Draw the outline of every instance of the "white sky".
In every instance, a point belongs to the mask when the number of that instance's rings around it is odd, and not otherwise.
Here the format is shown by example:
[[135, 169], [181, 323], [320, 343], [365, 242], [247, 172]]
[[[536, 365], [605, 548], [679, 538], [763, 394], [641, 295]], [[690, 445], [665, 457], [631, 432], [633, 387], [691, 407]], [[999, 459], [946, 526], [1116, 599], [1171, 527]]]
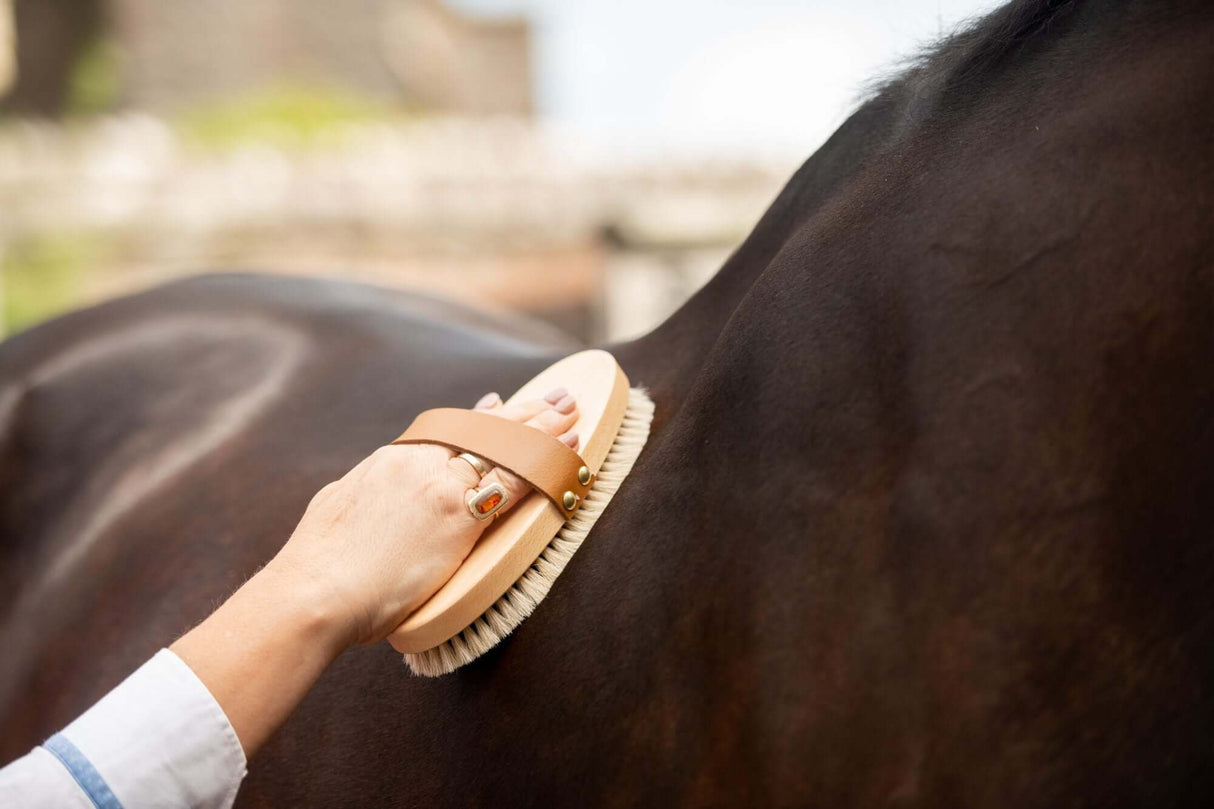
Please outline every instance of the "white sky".
[[536, 62], [535, 86], [541, 117], [556, 128], [567, 129], [620, 155], [650, 156], [671, 151], [773, 157], [806, 156], [833, 131], [853, 107], [865, 85], [961, 21], [1000, 5], [998, 0], [448, 0], [459, 8], [486, 13], [523, 12], [532, 19]]

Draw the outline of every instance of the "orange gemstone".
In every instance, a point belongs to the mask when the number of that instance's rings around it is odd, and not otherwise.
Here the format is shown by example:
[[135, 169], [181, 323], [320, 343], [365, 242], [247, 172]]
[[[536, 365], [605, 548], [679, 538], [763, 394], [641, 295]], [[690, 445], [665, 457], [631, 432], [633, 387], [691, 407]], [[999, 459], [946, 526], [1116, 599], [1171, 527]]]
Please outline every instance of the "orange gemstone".
[[488, 514], [502, 502], [502, 493], [495, 491], [477, 503], [476, 507], [479, 514]]

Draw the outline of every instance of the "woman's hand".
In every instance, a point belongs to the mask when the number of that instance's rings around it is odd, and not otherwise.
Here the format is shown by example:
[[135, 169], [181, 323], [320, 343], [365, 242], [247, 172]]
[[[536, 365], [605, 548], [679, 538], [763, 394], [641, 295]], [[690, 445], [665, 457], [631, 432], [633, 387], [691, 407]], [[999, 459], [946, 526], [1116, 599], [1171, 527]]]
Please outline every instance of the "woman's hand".
[[[501, 481], [509, 496], [499, 515], [530, 493], [530, 486], [513, 474], [496, 468], [483, 478], [453, 450], [432, 444], [383, 446], [339, 480], [328, 485], [313, 498], [294, 533], [269, 566], [314, 586], [308, 589], [322, 593], [349, 644], [381, 641], [450, 577], [465, 558], [489, 522], [474, 519], [465, 503], [468, 490]], [[488, 394], [475, 408], [512, 420], [519, 421], [559, 437], [576, 450], [579, 438], [568, 431], [577, 420], [576, 402], [560, 388], [543, 399], [505, 406], [495, 394]]]
[[[204, 621], [170, 646], [203, 682], [226, 713], [246, 753], [251, 757], [290, 713], [333, 660], [352, 644], [373, 642], [386, 636], [453, 574], [488, 524], [473, 517], [464, 503], [467, 490], [500, 481], [510, 498], [503, 510], [529, 495], [528, 485], [510, 473], [494, 468], [483, 478], [452, 450], [433, 445], [383, 446], [338, 481], [325, 487], [314, 497], [296, 529], [279, 554]], [[578, 436], [567, 432], [577, 421], [576, 403], [562, 389], [543, 399], [505, 407], [493, 393], [478, 403], [478, 409], [528, 424], [558, 437], [576, 449]]]

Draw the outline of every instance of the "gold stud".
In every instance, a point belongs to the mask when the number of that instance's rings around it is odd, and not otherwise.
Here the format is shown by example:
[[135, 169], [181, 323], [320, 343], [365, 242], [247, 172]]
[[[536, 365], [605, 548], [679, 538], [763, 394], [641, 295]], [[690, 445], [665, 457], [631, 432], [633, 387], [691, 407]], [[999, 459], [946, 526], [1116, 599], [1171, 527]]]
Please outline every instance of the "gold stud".
[[578, 471], [578, 480], [583, 485], [589, 485], [591, 478], [591, 473], [587, 466], [582, 465]]
[[572, 511], [577, 505], [579, 497], [574, 492], [570, 491], [566, 491], [563, 496], [563, 505], [567, 511]]

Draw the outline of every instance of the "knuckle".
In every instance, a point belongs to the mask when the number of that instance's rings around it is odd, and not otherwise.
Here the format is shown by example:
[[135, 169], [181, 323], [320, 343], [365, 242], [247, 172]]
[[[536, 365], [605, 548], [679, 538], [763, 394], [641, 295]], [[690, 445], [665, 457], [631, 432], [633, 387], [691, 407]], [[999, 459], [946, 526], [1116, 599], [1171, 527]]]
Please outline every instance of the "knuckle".
[[560, 422], [561, 415], [553, 411], [545, 411], [534, 418], [531, 422], [531, 426], [544, 430], [551, 430], [553, 426]]
[[475, 471], [467, 462], [457, 457], [452, 457], [447, 462], [447, 469], [459, 483], [470, 486], [474, 486], [481, 479]]
[[506, 490], [511, 501], [517, 500], [525, 493], [528, 487], [523, 480], [512, 473], [506, 472], [501, 472], [496, 479]]
[[429, 478], [423, 483], [421, 496], [444, 516], [456, 514], [462, 505], [462, 497], [465, 489], [458, 482], [448, 478], [443, 479], [435, 478]]
[[377, 464], [383, 464], [393, 459], [396, 455], [395, 451], [396, 447], [390, 445], [386, 445], [377, 448], [370, 456]]
[[308, 504], [307, 509], [311, 510], [320, 506], [325, 501], [331, 498], [335, 489], [336, 482], [331, 482], [320, 489], [313, 495]]
[[373, 453], [374, 465], [377, 470], [382, 473], [397, 474], [409, 465], [410, 455], [406, 446], [388, 445], [378, 449]]

